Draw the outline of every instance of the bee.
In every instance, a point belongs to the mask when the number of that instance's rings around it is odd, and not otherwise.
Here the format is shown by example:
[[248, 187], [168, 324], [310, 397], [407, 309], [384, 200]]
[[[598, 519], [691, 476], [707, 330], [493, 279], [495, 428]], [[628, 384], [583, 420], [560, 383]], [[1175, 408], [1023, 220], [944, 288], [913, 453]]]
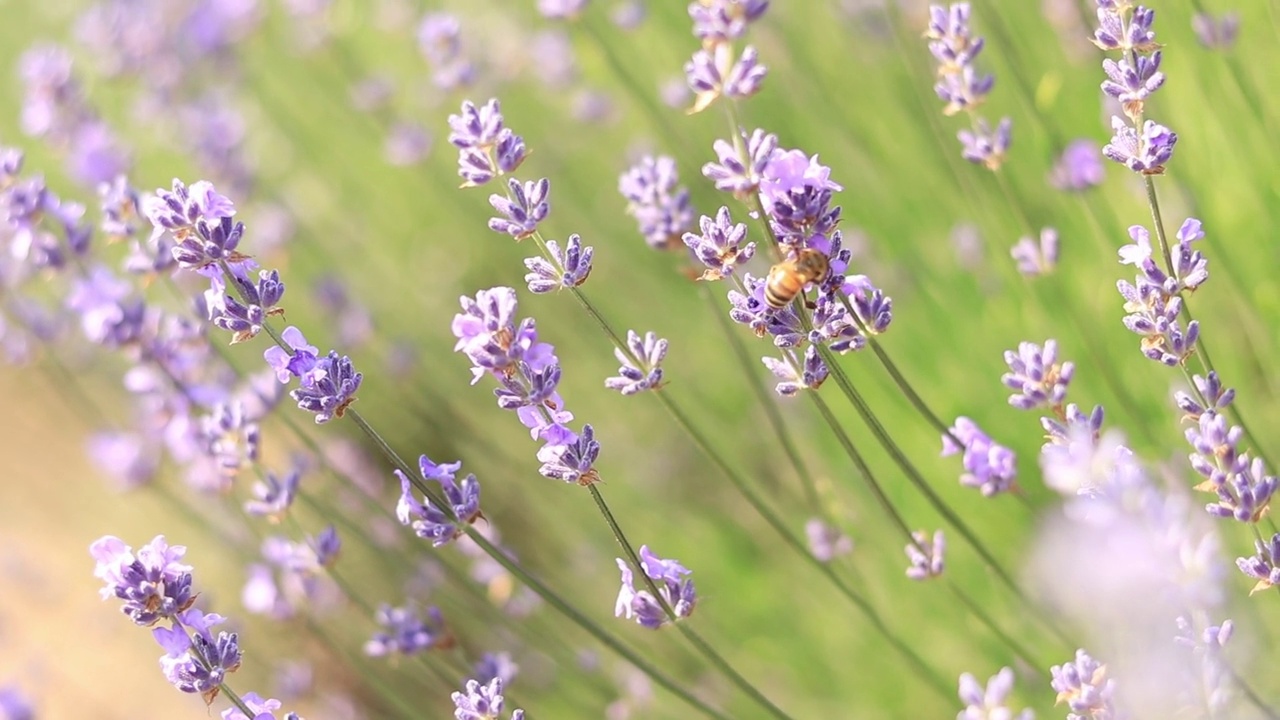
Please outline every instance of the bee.
[[815, 249], [806, 248], [798, 251], [796, 257], [773, 266], [767, 275], [764, 293], [764, 299], [771, 308], [780, 309], [791, 303], [803, 290], [807, 284], [823, 281], [830, 270], [829, 259], [826, 255]]

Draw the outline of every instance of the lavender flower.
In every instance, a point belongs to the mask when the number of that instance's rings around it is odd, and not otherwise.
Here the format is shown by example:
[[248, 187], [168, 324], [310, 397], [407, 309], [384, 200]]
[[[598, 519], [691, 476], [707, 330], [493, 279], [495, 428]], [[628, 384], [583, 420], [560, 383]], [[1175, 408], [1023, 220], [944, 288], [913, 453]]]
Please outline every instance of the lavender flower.
[[323, 424], [335, 418], [342, 418], [347, 408], [356, 400], [355, 394], [363, 380], [363, 374], [356, 371], [350, 359], [331, 350], [327, 356], [317, 358], [314, 366], [300, 377], [300, 387], [290, 391], [290, 395], [302, 410], [313, 413], [317, 424]]
[[739, 151], [733, 143], [718, 139], [713, 144], [713, 148], [719, 161], [705, 164], [702, 169], [703, 175], [714, 182], [717, 189], [733, 193], [739, 197], [744, 198], [758, 188], [778, 146], [777, 136], [757, 128], [747, 137], [744, 133], [743, 139], [745, 146], [745, 159], [739, 156]]
[[449, 91], [471, 84], [474, 78], [474, 65], [462, 55], [460, 24], [455, 16], [446, 12], [432, 12], [425, 15], [417, 29], [417, 39], [419, 50], [433, 67], [432, 79], [438, 89]]
[[1012, 669], [1005, 667], [989, 680], [985, 689], [971, 673], [963, 673], [959, 680], [959, 699], [966, 704], [966, 709], [957, 715], [957, 720], [987, 720], [997, 718], [1004, 720], [1034, 720], [1034, 712], [1027, 708], [1016, 714], [1006, 706], [1007, 699], [1013, 688], [1014, 676]]
[[585, 424], [581, 435], [571, 434], [559, 441], [550, 441], [536, 454], [542, 464], [538, 471], [542, 476], [584, 486], [599, 482], [600, 476], [594, 466], [601, 448], [600, 443], [594, 439], [594, 432], [591, 425]]
[[1055, 340], [1049, 339], [1041, 346], [1027, 342], [1019, 343], [1017, 351], [1006, 351], [1003, 356], [1011, 372], [1002, 375], [1001, 382], [1017, 392], [1010, 396], [1009, 403], [1022, 410], [1030, 410], [1039, 407], [1060, 408], [1065, 400], [1067, 389], [1074, 372], [1074, 364], [1070, 362], [1059, 364], [1057, 360], [1057, 345]]
[[1240, 24], [1239, 12], [1231, 11], [1222, 14], [1219, 18], [1204, 12], [1197, 12], [1191, 17], [1192, 28], [1199, 42], [1206, 48], [1212, 50], [1226, 50], [1233, 47], [1238, 36]]
[[1127, 167], [1133, 172], [1144, 175], [1154, 175], [1163, 174], [1165, 164], [1171, 159], [1174, 146], [1178, 140], [1177, 134], [1151, 120], [1147, 120], [1143, 125], [1141, 135], [1121, 118], [1113, 116], [1112, 123], [1115, 134], [1111, 140], [1103, 149], [1104, 156]]
[[475, 680], [482, 684], [487, 684], [495, 679], [499, 679], [504, 686], [510, 684], [516, 676], [519, 667], [512, 659], [510, 653], [504, 652], [497, 653], [484, 653], [473, 668]]
[[767, 73], [765, 66], [759, 64], [758, 52], [751, 46], [746, 47], [739, 58], [735, 61], [731, 44], [719, 44], [708, 50], [704, 49], [695, 52], [692, 58], [684, 67], [688, 86], [695, 94], [695, 103], [688, 113], [692, 114], [704, 110], [720, 97], [745, 98], [757, 93]]
[[[451, 696], [456, 708], [454, 716], [456, 720], [499, 720], [504, 708], [504, 698], [502, 694], [504, 683], [501, 678], [495, 678], [484, 684], [474, 679], [467, 680], [464, 692], [454, 692]], [[523, 720], [525, 714], [523, 710], [515, 709], [511, 716], [511, 720]], [[544, 3], [548, 0], [539, 0]]]
[[707, 268], [702, 274], [700, 279], [710, 281], [719, 280], [732, 275], [739, 265], [744, 264], [754, 256], [756, 247], [754, 241], [742, 245], [747, 235], [747, 227], [741, 223], [733, 224], [728, 208], [721, 206], [714, 219], [704, 215], [700, 220], [701, 234], [685, 233], [683, 237], [684, 243]]
[[211, 278], [211, 287], [205, 294], [205, 303], [209, 318], [215, 326], [233, 333], [232, 345], [254, 338], [262, 329], [268, 317], [284, 315], [284, 309], [278, 305], [286, 289], [277, 270], [261, 270], [256, 284], [246, 278], [234, 274], [231, 278], [244, 302], [226, 291], [226, 285], [220, 276]]
[[962, 144], [962, 157], [970, 162], [983, 165], [990, 170], [996, 170], [1002, 165], [1011, 142], [1011, 119], [1006, 117], [1001, 120], [993, 131], [985, 119], [979, 117], [972, 130], [960, 130], [957, 136]]
[[838, 557], [850, 554], [853, 550], [853, 540], [837, 527], [818, 518], [811, 518], [806, 522], [805, 531], [810, 551], [820, 562], [827, 563]]
[[401, 481], [401, 495], [395, 512], [401, 524], [411, 527], [417, 536], [432, 541], [433, 546], [438, 547], [453, 541], [465, 532], [465, 527], [483, 516], [480, 510], [480, 487], [474, 475], [469, 473], [460, 483], [455, 481], [455, 473], [461, 466], [461, 462], [436, 465], [424, 454], [420, 458], [420, 473], [425, 480], [438, 483], [450, 507], [447, 511], [437, 507], [428, 497], [421, 502], [415, 498], [414, 482], [398, 469], [393, 472]]
[[555, 240], [545, 240], [546, 251], [551, 260], [541, 257], [528, 258], [523, 262], [529, 271], [524, 278], [531, 292], [538, 294], [579, 286], [585, 283], [591, 271], [594, 250], [591, 246], [583, 247], [580, 236], [576, 233], [570, 235], [563, 250]]
[[251, 515], [268, 518], [274, 522], [278, 522], [292, 505], [297, 493], [303, 468], [296, 464], [282, 478], [271, 471], [267, 471], [265, 477], [254, 484], [252, 490], [255, 498], [244, 502], [245, 512]]
[[509, 174], [515, 171], [525, 159], [526, 151], [523, 139], [505, 126], [499, 103], [496, 99], [490, 99], [483, 107], [477, 107], [469, 100], [462, 103], [460, 115], [449, 115], [448, 121], [452, 131], [447, 140], [459, 150], [459, 174], [464, 180], [463, 187], [471, 187], [485, 184], [500, 174]]
[[96, 466], [111, 476], [120, 490], [128, 490], [146, 485], [155, 478], [160, 463], [158, 442], [139, 433], [127, 432], [98, 432], [89, 437], [87, 442], [89, 454]]
[[317, 364], [317, 348], [308, 344], [300, 330], [293, 326], [289, 326], [282, 333], [281, 337], [291, 350], [273, 345], [264, 352], [264, 359], [273, 371], [280, 383], [287, 384], [291, 378], [308, 376]]
[[[276, 720], [275, 712], [282, 707], [282, 703], [275, 699], [265, 699], [253, 692], [247, 692], [240, 699], [253, 714], [252, 717], [246, 715], [236, 707], [228, 708], [221, 713], [221, 720]], [[290, 712], [280, 716], [280, 720], [303, 720], [296, 713]]]
[[251, 259], [236, 250], [244, 231], [244, 225], [231, 219], [236, 211], [231, 201], [216, 191], [211, 183], [200, 181], [188, 187], [178, 179], [174, 179], [171, 192], [158, 188], [155, 194], [144, 201], [142, 210], [154, 227], [152, 238], [153, 242], [167, 233], [172, 236], [176, 244], [172, 249], [173, 258], [180, 267], [216, 274], [218, 263], [225, 262], [232, 266], [242, 266]]
[[935, 532], [931, 542], [924, 531], [916, 531], [912, 533], [913, 542], [905, 546], [904, 550], [909, 559], [909, 566], [906, 572], [907, 577], [914, 580], [921, 581], [941, 575], [945, 568], [944, 554], [946, 546], [943, 531], [940, 529]]
[[712, 46], [737, 40], [744, 36], [750, 24], [759, 19], [769, 7], [769, 0], [702, 0], [690, 3], [688, 11], [693, 23], [693, 34], [703, 42], [704, 46]]
[[491, 230], [509, 235], [518, 240], [531, 236], [536, 232], [538, 224], [547, 217], [550, 207], [548, 199], [549, 191], [549, 180], [543, 178], [536, 182], [521, 183], [514, 178], [508, 178], [508, 196], [495, 194], [490, 196], [489, 202], [502, 217], [491, 218], [488, 223]]
[[1193, 375], [1192, 380], [1199, 397], [1203, 398], [1203, 403], [1191, 394], [1183, 391], [1174, 392], [1175, 404], [1186, 414], [1186, 418], [1198, 422], [1203, 413], [1211, 411], [1221, 413], [1234, 402], [1235, 390], [1224, 386], [1216, 372], [1210, 372], [1207, 376]]
[[1031, 277], [1047, 274], [1056, 268], [1058, 258], [1059, 240], [1057, 230], [1051, 227], [1046, 227], [1041, 230], [1038, 244], [1028, 237], [1020, 238], [1011, 251], [1011, 255], [1015, 261], [1019, 272], [1026, 276]]
[[466, 355], [472, 362], [473, 384], [487, 373], [500, 377], [512, 377], [521, 361], [535, 372], [557, 363], [550, 344], [538, 342], [534, 320], [529, 317], [516, 326], [515, 317], [517, 303], [515, 291], [507, 286], [478, 291], [475, 298], [464, 297], [460, 299], [463, 312], [454, 316], [452, 331], [458, 341], [453, 349]]
[[693, 226], [694, 214], [688, 189], [680, 186], [675, 160], [667, 156], [646, 156], [619, 177], [618, 191], [628, 200], [627, 213], [636, 219], [640, 230], [650, 247], [657, 249], [669, 249], [677, 247], [683, 234]]
[[622, 559], [616, 559], [622, 575], [622, 585], [615, 607], [615, 615], [633, 619], [646, 628], [657, 629], [670, 620], [664, 607], [669, 608], [675, 619], [688, 617], [694, 611], [697, 599], [693, 581], [686, 577], [692, 573], [675, 560], [664, 560], [651, 553], [647, 545], [641, 547], [639, 553], [641, 568], [646, 575], [655, 582], [662, 599], [661, 603], [647, 590], [636, 590], [631, 567]]
[[[1128, 2], [1116, 2], [1112, 0], [1098, 0], [1098, 12], [1099, 28], [1095, 31], [1093, 41], [1096, 46], [1105, 51], [1119, 50], [1123, 54], [1128, 55], [1134, 51], [1143, 52], [1150, 52], [1158, 48], [1152, 28], [1154, 20], [1154, 10], [1141, 6], [1135, 6]], [[1125, 16], [1130, 9], [1133, 15], [1126, 24]]]
[[[194, 608], [180, 614], [172, 628], [156, 628], [152, 631], [155, 639], [167, 653], [161, 660], [162, 671], [169, 682], [182, 692], [201, 694], [206, 704], [210, 704], [220, 691], [227, 675], [239, 669], [242, 657], [236, 633], [219, 632], [215, 638], [210, 631], [211, 627], [224, 621], [224, 617], [214, 614], [205, 614]], [[190, 636], [187, 632], [188, 628], [193, 631]]]
[[818, 354], [817, 347], [811, 344], [805, 349], [803, 361], [798, 360], [793, 349], [784, 349], [782, 358], [765, 357], [761, 358], [762, 362], [779, 381], [775, 386], [775, 391], [782, 397], [792, 397], [804, 389], [817, 390], [827, 378], [829, 370]]
[[1051, 671], [1051, 687], [1057, 691], [1057, 704], [1065, 703], [1071, 712], [1082, 718], [1122, 718], [1112, 700], [1115, 690], [1115, 682], [1108, 677], [1106, 666], [1093, 659], [1084, 649], [1077, 649], [1074, 662], [1052, 666]]
[[[965, 471], [960, 480], [962, 485], [979, 489], [985, 497], [990, 497], [1013, 488], [1016, 483], [1016, 457], [1013, 451], [994, 442], [970, 418], [958, 417], [949, 434], [942, 437], [943, 448], [942, 456], [948, 456], [963, 451], [963, 464]], [[964, 447], [958, 447], [952, 437], [962, 443]]]
[[448, 649], [454, 646], [455, 640], [445, 624], [439, 609], [435, 607], [427, 608], [427, 619], [423, 620], [415, 609], [408, 607], [391, 607], [383, 602], [375, 614], [375, 621], [386, 630], [377, 632], [364, 645], [364, 653], [371, 657], [384, 657], [394, 654], [407, 656], [414, 655], [433, 648]]
[[1250, 591], [1251, 595], [1264, 590], [1268, 590], [1274, 586], [1280, 585], [1280, 533], [1276, 533], [1267, 541], [1255, 540], [1255, 546], [1256, 552], [1253, 556], [1236, 558], [1236, 563], [1241, 572], [1247, 576], [1258, 581]]
[[632, 330], [628, 330], [627, 351], [621, 348], [615, 348], [615, 355], [621, 364], [616, 377], [610, 377], [605, 380], [605, 388], [619, 391], [622, 395], [631, 395], [647, 390], [661, 388], [663, 372], [660, 366], [667, 352], [668, 341], [658, 337], [654, 332], [647, 332], [643, 337]]
[[1159, 50], [1149, 56], [1137, 56], [1136, 63], [1131, 63], [1126, 57], [1118, 62], [1110, 59], [1103, 59], [1103, 68], [1109, 79], [1102, 83], [1101, 88], [1105, 94], [1118, 100], [1129, 117], [1140, 117], [1143, 113], [1145, 100], [1163, 85], [1166, 76], [1159, 70], [1162, 54]]
[[150, 626], [161, 620], [172, 619], [190, 607], [196, 598], [192, 590], [191, 566], [178, 562], [186, 551], [185, 546], [169, 546], [162, 535], [158, 535], [148, 544], [138, 549], [137, 553], [115, 536], [104, 536], [90, 545], [90, 553], [96, 561], [94, 575], [105, 583], [99, 594], [104, 599], [114, 596], [125, 602], [121, 610], [138, 625]]
[[112, 240], [134, 239], [138, 232], [138, 224], [143, 216], [138, 192], [130, 185], [126, 176], [118, 175], [112, 180], [99, 184], [98, 191], [102, 215], [101, 230]]
[[1069, 143], [1056, 163], [1050, 175], [1050, 183], [1057, 189], [1069, 191], [1082, 191], [1100, 185], [1105, 179], [1105, 170], [1098, 145], [1091, 140], [1081, 139]]

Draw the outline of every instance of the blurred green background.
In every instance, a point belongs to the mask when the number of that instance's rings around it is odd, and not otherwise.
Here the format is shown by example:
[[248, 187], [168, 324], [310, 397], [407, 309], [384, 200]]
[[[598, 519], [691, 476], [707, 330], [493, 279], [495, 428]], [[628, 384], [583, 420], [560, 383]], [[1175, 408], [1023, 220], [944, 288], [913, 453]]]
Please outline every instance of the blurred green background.
[[[798, 481], [748, 384], [773, 385], [761, 365], [745, 377], [681, 255], [647, 249], [616, 190], [617, 178], [643, 151], [674, 154], [700, 214], [727, 204], [741, 222], [746, 211], [699, 176], [727, 125], [721, 107], [690, 117], [658, 97], [696, 47], [683, 2], [649, 2], [645, 23], [627, 32], [609, 22], [610, 3], [597, 3], [573, 26], [543, 21], [530, 2], [339, 2], [302, 21], [265, 2], [260, 25], [234, 47], [235, 64], [205, 69], [246, 123], [243, 152], [256, 177], [253, 197], [236, 197], [249, 251], [272, 203], [287, 209], [296, 223], [291, 241], [262, 260], [285, 273], [287, 318], [323, 350], [338, 343], [334, 321], [312, 301], [317, 280], [336, 276], [373, 319], [372, 339], [348, 352], [366, 376], [357, 408], [406, 457], [458, 458], [484, 485], [484, 513], [523, 562], [666, 670], [739, 718], [759, 715], [668, 632], [655, 634], [611, 618], [617, 548], [584, 490], [538, 477], [535, 445], [481, 383], [473, 388], [448, 330], [459, 296], [493, 285], [521, 286], [522, 260], [536, 249], [487, 230], [489, 188], [459, 190], [445, 120], [462, 99], [500, 98], [507, 121], [534, 152], [516, 176], [552, 180], [552, 213], [542, 232], [558, 241], [576, 232], [597, 251], [587, 292], [617, 330], [655, 331], [670, 340], [666, 389], [800, 533], [806, 516]], [[1018, 453], [1025, 498], [987, 499], [957, 484], [958, 462], [938, 457], [938, 433], [914, 412], [870, 354], [845, 356], [843, 365], [893, 437], [940, 495], [1017, 574], [1041, 513], [1055, 501], [1039, 481], [1036, 457], [1043, 435], [1036, 418], [1006, 405], [1001, 354], [1021, 341], [1055, 338], [1078, 366], [1071, 397], [1085, 407], [1101, 403], [1141, 456], [1180, 468], [1185, 451], [1169, 393], [1178, 376], [1140, 357], [1136, 338], [1122, 327], [1115, 251], [1130, 224], [1151, 222], [1140, 184], [1109, 162], [1107, 183], [1081, 196], [1051, 190], [1046, 177], [1066, 141], [1108, 139], [1089, 2], [974, 2], [975, 27], [988, 41], [979, 64], [998, 78], [985, 115], [1013, 117], [1015, 142], [1000, 179], [961, 160], [954, 135], [965, 121], [940, 115], [919, 3], [889, 15], [874, 2], [776, 3], [749, 36], [770, 71], [763, 93], [740, 106], [746, 128], [763, 127], [832, 167], [846, 240], [858, 243], [854, 264], [894, 299], [895, 321], [883, 345], [942, 419], [966, 414]], [[374, 626], [356, 605], [310, 622], [270, 623], [244, 614], [237, 595], [264, 529], [234, 519], [249, 481], [227, 498], [197, 498], [169, 476], [156, 488], [113, 493], [81, 452], [96, 406], [123, 422], [122, 359], [79, 355], [5, 370], [5, 481], [0, 484], [0, 535], [7, 589], [0, 596], [0, 683], [15, 680], [35, 698], [42, 717], [200, 717], [200, 700], [178, 695], [158, 675], [153, 642], [97, 598], [87, 544], [108, 532], [139, 546], [158, 532], [185, 546], [210, 609], [236, 618], [247, 659], [235, 687], [269, 694], [272, 662], [304, 653], [318, 659], [317, 686], [361, 698], [370, 717], [397, 716], [374, 699], [381, 683], [421, 702], [422, 717], [447, 717], [449, 690], [414, 662], [350, 661]], [[702, 598], [692, 626], [795, 718], [947, 716], [960, 706], [931, 692], [826, 582], [790, 552], [650, 397], [620, 397], [600, 385], [617, 368], [608, 340], [569, 297], [522, 295], [522, 311], [557, 348], [564, 370], [561, 395], [602, 442], [602, 492], [633, 540], [692, 568]], [[1189, 23], [1198, 3], [1156, 3], [1168, 82], [1148, 112], [1181, 135], [1170, 174], [1159, 182], [1170, 232], [1190, 213], [1204, 220], [1213, 280], [1194, 300], [1219, 371], [1240, 390], [1240, 406], [1262, 439], [1275, 427], [1276, 207], [1276, 98], [1265, 90], [1278, 65], [1274, 3], [1241, 3], [1243, 35], [1230, 53], [1198, 46]], [[909, 582], [899, 538], [808, 401], [777, 401], [820, 487], [824, 505], [857, 544], [844, 572], [901, 637], [949, 679], [967, 670], [984, 679], [1012, 661], [1007, 648], [940, 585]], [[19, 146], [62, 196], [94, 206], [94, 195], [65, 178], [58, 153], [19, 132], [18, 56], [36, 40], [67, 44], [88, 97], [135, 152], [134, 184], [145, 189], [206, 177], [175, 141], [173, 119], [138, 112], [136, 79], [103, 77], [69, 31], [84, 3], [0, 0], [0, 143]], [[466, 594], [442, 589], [425, 600], [441, 606], [470, 652], [511, 648], [524, 671], [510, 691], [536, 718], [590, 717], [616, 696], [617, 659], [602, 651], [603, 669], [576, 667], [548, 636], [602, 652], [545, 607], [515, 628], [500, 626]], [[1020, 680], [1019, 700], [1052, 718], [1046, 665], [1067, 661], [1074, 649], [1045, 638], [957, 537], [948, 553], [949, 578], [1036, 654], [1042, 677]], [[397, 548], [374, 547], [340, 524], [347, 550], [337, 572], [369, 602], [404, 602], [403, 581], [429, 555], [465, 572], [466, 560], [402, 534]], [[465, 54], [479, 65], [476, 86], [449, 94], [433, 87], [412, 33], [423, 13], [450, 9], [461, 19]], [[932, 531], [941, 523], [830, 383], [821, 391], [911, 526]], [[1016, 274], [1007, 250], [1045, 225], [1059, 229], [1063, 253], [1057, 274], [1030, 283]], [[566, 89], [542, 83], [534, 36], [545, 31], [567, 32], [581, 73]], [[394, 122], [419, 123], [433, 138], [425, 161], [404, 167], [386, 161], [386, 132]], [[284, 529], [317, 532], [351, 493], [318, 476], [303, 482], [317, 502]], [[395, 92], [385, 110], [361, 113], [351, 102], [352, 87], [374, 75], [389, 80]], [[268, 464], [281, 465], [299, 442], [281, 420], [265, 424]], [[314, 428], [286, 404], [280, 410], [324, 446], [359, 436], [348, 422]], [[638, 717], [684, 718], [692, 713], [662, 692]], [[266, 338], [226, 351], [237, 367], [258, 370]], [[1251, 543], [1243, 529], [1222, 525], [1227, 552], [1244, 554]], [[952, 233], [969, 224], [981, 238], [973, 252], [958, 252]], [[583, 92], [608, 101], [604, 118], [582, 119]], [[395, 503], [389, 471], [379, 464], [384, 509]], [[335, 712], [314, 698], [297, 706], [314, 719]], [[1229, 595], [1243, 603], [1249, 584], [1231, 575]], [[407, 373], [389, 367], [406, 347], [415, 359]], [[773, 350], [738, 327], [754, 357]]]

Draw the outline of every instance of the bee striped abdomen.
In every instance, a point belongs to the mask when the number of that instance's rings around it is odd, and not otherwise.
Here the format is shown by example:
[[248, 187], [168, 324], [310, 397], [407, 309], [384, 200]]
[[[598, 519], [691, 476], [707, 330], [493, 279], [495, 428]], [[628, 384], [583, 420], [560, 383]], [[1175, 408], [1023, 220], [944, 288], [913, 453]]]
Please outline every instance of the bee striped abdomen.
[[803, 290], [806, 285], [812, 282], [819, 282], [825, 278], [829, 270], [829, 259], [817, 250], [807, 248], [799, 251], [795, 259], [782, 262], [772, 267], [766, 279], [764, 294], [765, 301], [771, 308], [780, 309], [792, 302]]

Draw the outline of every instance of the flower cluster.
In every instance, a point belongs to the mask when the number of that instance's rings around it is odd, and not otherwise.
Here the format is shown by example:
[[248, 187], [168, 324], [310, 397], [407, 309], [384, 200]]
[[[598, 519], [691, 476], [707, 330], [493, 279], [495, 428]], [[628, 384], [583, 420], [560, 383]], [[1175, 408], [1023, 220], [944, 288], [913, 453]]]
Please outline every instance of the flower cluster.
[[[124, 602], [122, 609], [136, 624], [149, 627], [168, 621], [169, 626], [153, 627], [152, 636], [165, 652], [159, 661], [166, 679], [182, 692], [199, 694], [210, 705], [220, 692], [228, 675], [240, 668], [242, 656], [237, 634], [221, 631], [214, 635], [212, 628], [226, 620], [222, 616], [205, 613], [194, 607], [196, 596], [192, 589], [192, 567], [179, 562], [187, 549], [182, 546], [170, 546], [163, 536], [157, 536], [148, 544], [135, 551], [118, 538], [107, 535], [90, 545], [90, 553], [95, 561], [94, 575], [105, 583], [101, 591], [102, 598], [116, 597]], [[224, 712], [223, 718], [235, 717]]]
[[516, 321], [518, 306], [515, 290], [508, 286], [479, 291], [475, 297], [461, 297], [462, 312], [453, 319], [452, 331], [457, 340], [454, 350], [464, 354], [472, 363], [472, 384], [489, 375], [500, 385], [495, 391], [500, 408], [515, 411], [533, 438], [545, 443], [537, 455], [543, 463], [540, 471], [544, 476], [585, 485], [599, 480], [594, 464], [600, 450], [589, 424], [580, 436], [567, 426], [574, 414], [566, 410], [557, 388], [562, 373], [552, 345], [539, 341], [533, 318]]
[[980, 73], [974, 65], [985, 44], [983, 37], [974, 35], [970, 26], [971, 8], [969, 2], [957, 2], [949, 6], [931, 5], [929, 22], [925, 34], [930, 52], [938, 63], [938, 79], [933, 89], [945, 104], [943, 112], [949, 116], [963, 111], [970, 117], [972, 128], [957, 133], [962, 145], [962, 157], [995, 171], [1003, 163], [1011, 141], [1011, 118], [1005, 117], [993, 129], [986, 119], [976, 115], [976, 108], [982, 104], [994, 86], [994, 76]]
[[417, 28], [417, 41], [419, 50], [432, 67], [432, 80], [439, 89], [449, 91], [469, 85], [473, 82], [475, 73], [473, 63], [462, 53], [461, 30], [460, 23], [456, 16], [446, 12], [431, 12], [424, 17]]
[[473, 474], [469, 474], [460, 482], [455, 481], [455, 472], [461, 468], [461, 462], [435, 465], [425, 454], [420, 459], [420, 472], [424, 480], [439, 483], [441, 492], [450, 505], [447, 511], [434, 505], [429, 497], [421, 501], [416, 499], [412, 480], [397, 468], [394, 472], [401, 482], [401, 495], [396, 508], [396, 515], [401, 524], [411, 527], [418, 537], [431, 540], [435, 547], [447, 544], [462, 535], [465, 527], [483, 516], [480, 510], [480, 486]]
[[979, 489], [984, 496], [989, 497], [1011, 490], [1016, 486], [1016, 455], [1012, 450], [996, 443], [979, 428], [971, 419], [962, 416], [957, 418], [949, 433], [942, 436], [943, 457], [963, 452], [962, 461], [965, 472], [960, 479], [962, 485]]
[[628, 202], [626, 211], [636, 219], [641, 233], [650, 247], [657, 249], [672, 249], [678, 247], [682, 236], [693, 224], [694, 214], [688, 189], [680, 186], [675, 159], [667, 156], [644, 156], [638, 163], [619, 177], [618, 190]]
[[697, 598], [693, 581], [688, 577], [692, 572], [675, 560], [665, 560], [654, 555], [647, 546], [642, 546], [639, 551], [641, 569], [649, 579], [655, 583], [659, 597], [644, 589], [637, 590], [634, 581], [633, 570], [625, 560], [618, 558], [616, 562], [621, 572], [622, 585], [615, 606], [615, 616], [635, 619], [638, 624], [650, 629], [658, 629], [672, 619], [680, 619], [690, 616], [695, 609]]
[[463, 187], [483, 185], [500, 175], [512, 173], [522, 164], [526, 156], [524, 139], [505, 126], [499, 103], [496, 99], [492, 99], [480, 108], [470, 101], [464, 101], [460, 114], [449, 116], [448, 120], [451, 130], [448, 141], [459, 149], [458, 171], [464, 182]]
[[1051, 667], [1051, 687], [1058, 692], [1056, 703], [1065, 703], [1073, 716], [1081, 718], [1123, 718], [1114, 706], [1115, 681], [1108, 677], [1106, 666], [1094, 659], [1084, 649], [1078, 649], [1073, 662]]
[[747, 45], [739, 55], [734, 43], [744, 36], [750, 24], [760, 18], [768, 8], [768, 0], [700, 0], [689, 4], [689, 13], [693, 21], [694, 34], [700, 39], [702, 46], [683, 67], [688, 86], [695, 94], [695, 102], [689, 113], [701, 112], [721, 97], [736, 99], [750, 97], [758, 92], [767, 73], [767, 68], [760, 64], [758, 53], [754, 47]]
[[1099, 27], [1094, 31], [1093, 43], [1105, 52], [1117, 51], [1122, 57], [1117, 61], [1108, 58], [1103, 61], [1103, 68], [1108, 78], [1101, 86], [1104, 93], [1120, 103], [1124, 117], [1113, 116], [1111, 122], [1114, 135], [1102, 151], [1105, 156], [1141, 175], [1162, 174], [1178, 139], [1176, 133], [1153, 121], [1144, 119], [1145, 101], [1163, 85], [1166, 76], [1159, 70], [1162, 56], [1153, 29], [1155, 11], [1145, 6], [1111, 0], [1097, 0]]
[[921, 581], [940, 576], [945, 571], [945, 555], [946, 545], [944, 533], [940, 528], [934, 534], [931, 540], [923, 531], [912, 531], [912, 542], [906, 545], [904, 550], [909, 560], [906, 576], [913, 580]]
[[[453, 692], [452, 699], [456, 708], [454, 716], [457, 720], [500, 720], [504, 707], [505, 700], [502, 694], [504, 683], [503, 678], [495, 678], [483, 683], [475, 679], [468, 679], [464, 688], [465, 692]], [[523, 720], [525, 714], [523, 710], [517, 709], [511, 713], [510, 720]]]
[[1133, 283], [1122, 280], [1117, 283], [1118, 291], [1124, 299], [1125, 327], [1141, 337], [1141, 350], [1146, 357], [1170, 366], [1184, 364], [1194, 351], [1199, 334], [1199, 323], [1193, 320], [1184, 326], [1180, 318], [1183, 307], [1183, 294], [1193, 292], [1208, 279], [1208, 261], [1192, 244], [1205, 237], [1199, 220], [1188, 218], [1177, 231], [1178, 244], [1165, 255], [1170, 267], [1170, 272], [1161, 269], [1154, 259], [1150, 237], [1146, 227], [1134, 225], [1128, 231], [1134, 243], [1121, 247], [1119, 253], [1122, 264], [1134, 265], [1138, 273]]
[[446, 624], [439, 609], [435, 607], [428, 607], [425, 621], [418, 610], [412, 607], [393, 607], [384, 603], [375, 612], [375, 621], [384, 629], [375, 633], [364, 645], [364, 653], [371, 657], [385, 657], [393, 655], [410, 656], [431, 649], [449, 649], [455, 646], [456, 641]]
[[1025, 709], [1016, 714], [1005, 705], [1013, 688], [1014, 674], [1012, 668], [1004, 667], [996, 675], [990, 678], [986, 686], [981, 685], [971, 673], [961, 674], [959, 681], [959, 698], [967, 707], [957, 715], [957, 720], [986, 720], [990, 718], [1000, 718], [1004, 720], [1033, 720], [1035, 716], [1033, 710]]

